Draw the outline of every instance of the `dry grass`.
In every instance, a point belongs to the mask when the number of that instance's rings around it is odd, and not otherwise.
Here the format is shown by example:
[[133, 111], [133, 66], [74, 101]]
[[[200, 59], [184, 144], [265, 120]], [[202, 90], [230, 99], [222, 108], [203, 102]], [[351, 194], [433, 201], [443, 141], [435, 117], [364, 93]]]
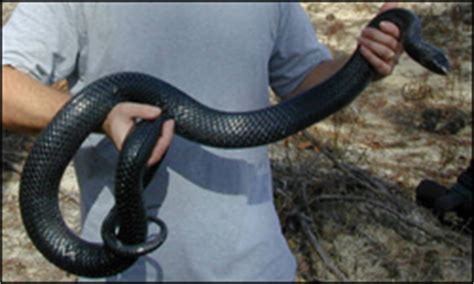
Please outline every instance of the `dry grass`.
[[[446, 3], [405, 3], [404, 6], [415, 10], [423, 19], [425, 37], [446, 49], [453, 63], [453, 73], [444, 79], [424, 71], [404, 55], [394, 75], [373, 85], [351, 106], [306, 131], [270, 147], [274, 179], [275, 199], [285, 234], [299, 264], [297, 279], [301, 281], [327, 280], [382, 281], [472, 281], [472, 234], [458, 228], [444, 226], [424, 208], [417, 206], [414, 200], [414, 187], [423, 178], [430, 178], [447, 185], [453, 182], [472, 156], [472, 39], [472, 4]], [[18, 211], [18, 174], [32, 138], [3, 132], [2, 145], [2, 210], [3, 280], [15, 281], [36, 280], [75, 280], [74, 276], [66, 274], [48, 263], [34, 248], [23, 230]], [[335, 4], [331, 3], [303, 3], [316, 28], [320, 39], [335, 51], [336, 56], [351, 53], [357, 33], [376, 11], [380, 4], [374, 3]], [[71, 167], [62, 183], [61, 200], [68, 223], [77, 228], [78, 214], [77, 204], [78, 194]], [[13, 9], [14, 4], [2, 4], [2, 23], [6, 20], [5, 14]]]
[[[351, 164], [347, 164], [326, 149], [327, 154], [331, 159], [315, 152], [312, 146], [303, 151], [297, 147], [305, 137], [292, 137], [289, 146], [272, 146], [274, 181], [277, 204], [286, 236], [299, 261], [299, 280], [308, 281], [322, 280], [331, 281], [351, 280], [359, 281], [468, 281], [471, 276], [465, 273], [471, 269], [472, 251], [470, 245], [470, 234], [463, 233], [458, 229], [443, 227], [435, 217], [426, 209], [418, 206], [399, 186], [377, 178], [369, 173]], [[309, 231], [302, 228], [304, 222], [310, 229]]]

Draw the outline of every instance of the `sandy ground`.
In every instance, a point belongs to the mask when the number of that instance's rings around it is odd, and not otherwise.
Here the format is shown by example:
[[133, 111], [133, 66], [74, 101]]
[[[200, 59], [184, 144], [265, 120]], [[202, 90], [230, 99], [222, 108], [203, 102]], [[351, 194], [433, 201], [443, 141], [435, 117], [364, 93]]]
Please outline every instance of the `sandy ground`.
[[[426, 17], [426, 36], [447, 50], [456, 68], [450, 76], [442, 77], [431, 74], [418, 65], [405, 54], [401, 59], [399, 65], [392, 76], [374, 84], [345, 111], [334, 116], [332, 120], [316, 125], [313, 130], [327, 137], [328, 132], [339, 137], [333, 137], [333, 143], [347, 149], [353, 150], [350, 155], [357, 153], [362, 156], [367, 168], [379, 168], [386, 178], [411, 187], [416, 185], [420, 176], [435, 176], [442, 171], [445, 175], [442, 182], [449, 182], [454, 173], [459, 172], [472, 156], [472, 116], [472, 60], [469, 53], [472, 47], [471, 39], [466, 39], [459, 47], [459, 41], [453, 38], [471, 34], [472, 26], [467, 25], [455, 30], [466, 29], [467, 33], [460, 31], [458, 36], [450, 32], [450, 25], [446, 28], [429, 20], [429, 15], [434, 16], [444, 14], [451, 6], [445, 3], [427, 4], [409, 3], [402, 6], [414, 9]], [[313, 22], [322, 40], [335, 50], [350, 52], [354, 49], [354, 39], [360, 29], [377, 9], [377, 4], [343, 4], [348, 9], [340, 9], [338, 4], [310, 4], [308, 8]], [[445, 135], [420, 129], [423, 110], [444, 109], [448, 116], [453, 116], [456, 109], [463, 113], [468, 126], [454, 135]], [[327, 17], [331, 19], [330, 23], [318, 27]], [[318, 7], [324, 13], [311, 12], [313, 7]], [[450, 117], [445, 117], [439, 124], [445, 123]], [[404, 169], [405, 171], [394, 171], [393, 168]], [[441, 39], [444, 35], [449, 38]]]
[[[423, 17], [425, 37], [447, 50], [454, 67], [450, 76], [442, 77], [430, 74], [404, 55], [393, 75], [370, 86], [367, 91], [348, 108], [309, 130], [324, 145], [331, 148], [340, 160], [353, 164], [400, 189], [399, 195], [405, 196], [413, 209], [415, 218], [429, 218], [426, 210], [417, 208], [414, 202], [414, 188], [422, 178], [430, 178], [447, 185], [453, 182], [472, 156], [472, 24], [469, 20], [472, 7], [465, 4], [456, 8], [457, 3], [405, 3], [404, 7], [413, 9]], [[414, 281], [469, 281], [472, 277], [472, 259], [465, 252], [454, 249], [441, 242], [412, 242], [398, 230], [396, 224], [389, 228], [382, 222], [354, 221], [357, 234], [338, 229], [337, 214], [331, 222], [325, 220], [315, 208], [313, 214], [320, 217], [320, 227], [315, 231], [322, 247], [326, 250], [347, 279], [363, 281], [397, 280]], [[35, 249], [23, 229], [18, 210], [18, 176], [4, 171], [2, 185], [2, 281], [53, 280], [71, 281], [76, 278], [49, 264]], [[323, 3], [304, 3], [304, 7], [308, 13], [320, 39], [331, 48], [336, 56], [352, 52], [360, 30], [378, 9], [380, 3], [357, 3], [345, 4]], [[317, 150], [297, 136], [272, 146], [271, 151], [275, 174], [275, 192], [284, 192], [298, 178], [311, 169], [313, 177], [326, 177], [343, 180], [343, 175], [336, 178], [330, 164], [320, 157]], [[301, 230], [293, 230], [290, 220], [283, 212], [292, 207], [279, 197], [277, 201], [286, 235], [299, 263], [298, 280], [341, 280], [311, 249], [307, 237], [301, 237]], [[61, 186], [61, 204], [67, 223], [78, 229], [78, 190], [71, 164], [64, 177]], [[2, 4], [2, 23], [6, 22], [9, 13], [16, 4]], [[432, 127], [426, 126], [433, 110], [441, 113]], [[463, 127], [450, 126], [451, 121], [462, 121]], [[310, 187], [317, 187], [318, 183], [311, 181], [303, 181]], [[471, 234], [459, 238], [471, 242]], [[467, 253], [472, 255], [472, 247], [468, 244]], [[287, 166], [290, 155], [291, 167]], [[9, 147], [3, 139], [2, 145]]]

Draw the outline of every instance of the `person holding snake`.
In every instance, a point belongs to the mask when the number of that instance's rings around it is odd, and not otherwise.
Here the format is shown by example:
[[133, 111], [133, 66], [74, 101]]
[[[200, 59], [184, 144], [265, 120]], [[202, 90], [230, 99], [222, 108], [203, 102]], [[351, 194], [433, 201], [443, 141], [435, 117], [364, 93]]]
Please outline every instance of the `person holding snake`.
[[[283, 99], [289, 100], [325, 81], [347, 64], [349, 58], [333, 59], [328, 49], [320, 43], [300, 3], [20, 3], [3, 30], [2, 77], [2, 126], [8, 130], [35, 133], [42, 131], [73, 96], [98, 79], [114, 73], [127, 71], [145, 73], [169, 82], [201, 103], [215, 109], [232, 112], [252, 111], [269, 106], [268, 86]], [[110, 264], [106, 272], [92, 266], [74, 271], [86, 282], [92, 276], [104, 281], [228, 281], [232, 280], [263, 281], [291, 281], [295, 280], [296, 262], [283, 236], [273, 202], [270, 166], [265, 146], [228, 150], [200, 144], [172, 134], [181, 127], [172, 117], [163, 123], [160, 137], [154, 145], [146, 162], [149, 167], [161, 164], [157, 172], [149, 178], [148, 190], [144, 192], [148, 215], [160, 216], [167, 224], [170, 234], [160, 248], [123, 266]], [[119, 156], [129, 133], [134, 131], [137, 120], [154, 120], [167, 111], [156, 106], [135, 102], [118, 102], [100, 124], [100, 133], [89, 136], [74, 157], [74, 163], [81, 191], [81, 238], [91, 242], [102, 243], [101, 226], [114, 201], [114, 187], [113, 178]], [[377, 28], [369, 26], [363, 29], [358, 40], [358, 50], [380, 78], [391, 75], [403, 50], [398, 25], [383, 20]], [[55, 90], [48, 85], [62, 79], [68, 80], [69, 95]], [[59, 242], [60, 251], [73, 260], [78, 257]], [[396, 2], [382, 4], [381, 13], [398, 7]], [[68, 266], [67, 260], [56, 264]]]

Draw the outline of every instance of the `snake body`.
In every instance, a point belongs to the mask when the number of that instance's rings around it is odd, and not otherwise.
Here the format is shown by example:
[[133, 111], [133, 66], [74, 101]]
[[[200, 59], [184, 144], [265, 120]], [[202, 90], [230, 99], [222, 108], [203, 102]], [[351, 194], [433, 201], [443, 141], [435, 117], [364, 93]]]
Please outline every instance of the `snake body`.
[[[207, 107], [168, 83], [146, 74], [125, 72], [109, 75], [92, 83], [71, 99], [38, 137], [24, 167], [20, 190], [20, 206], [22, 219], [27, 232], [36, 247], [50, 262], [67, 271], [79, 275], [91, 277], [102, 277], [116, 274], [126, 269], [134, 263], [138, 256], [132, 253], [128, 254], [103, 244], [88, 242], [79, 238], [65, 224], [61, 216], [58, 203], [59, 184], [66, 167], [82, 143], [90, 133], [99, 129], [110, 110], [119, 102], [130, 101], [160, 106], [168, 118], [174, 119], [176, 123], [176, 133], [185, 138], [206, 145], [225, 148], [235, 148], [250, 147], [272, 143], [295, 133], [323, 119], [347, 105], [360, 94], [376, 75], [374, 70], [357, 50], [345, 66], [329, 79], [301, 94], [274, 106], [250, 112], [224, 112]], [[139, 244], [146, 240], [147, 223], [139, 190], [130, 187], [140, 183], [141, 169], [122, 152], [121, 162], [118, 166], [115, 189], [118, 194], [114, 214], [120, 221], [120, 232], [118, 238], [125, 244]], [[444, 74], [449, 70], [449, 63], [441, 50], [424, 42], [420, 35], [420, 21], [414, 13], [403, 9], [393, 9], [377, 15], [368, 25], [376, 28], [382, 20], [395, 23], [401, 30], [401, 39], [407, 53], [415, 60], [433, 72]], [[150, 148], [155, 138], [148, 138], [150, 131], [136, 131], [130, 149]], [[145, 146], [136, 146], [143, 140], [147, 141]], [[155, 123], [144, 127], [157, 128]]]

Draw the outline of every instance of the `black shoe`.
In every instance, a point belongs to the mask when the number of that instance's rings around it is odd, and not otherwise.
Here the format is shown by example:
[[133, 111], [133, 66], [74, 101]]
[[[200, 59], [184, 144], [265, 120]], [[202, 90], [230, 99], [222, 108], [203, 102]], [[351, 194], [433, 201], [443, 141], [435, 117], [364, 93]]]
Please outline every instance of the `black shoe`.
[[466, 201], [466, 199], [461, 195], [451, 190], [444, 195], [436, 199], [433, 205], [433, 209], [436, 214], [439, 215], [443, 215], [448, 212], [455, 211], [458, 213], [457, 211], [459, 211]]
[[447, 188], [433, 181], [429, 180], [422, 180], [416, 189], [416, 197], [417, 203], [425, 207], [432, 209], [436, 200], [447, 193]]

